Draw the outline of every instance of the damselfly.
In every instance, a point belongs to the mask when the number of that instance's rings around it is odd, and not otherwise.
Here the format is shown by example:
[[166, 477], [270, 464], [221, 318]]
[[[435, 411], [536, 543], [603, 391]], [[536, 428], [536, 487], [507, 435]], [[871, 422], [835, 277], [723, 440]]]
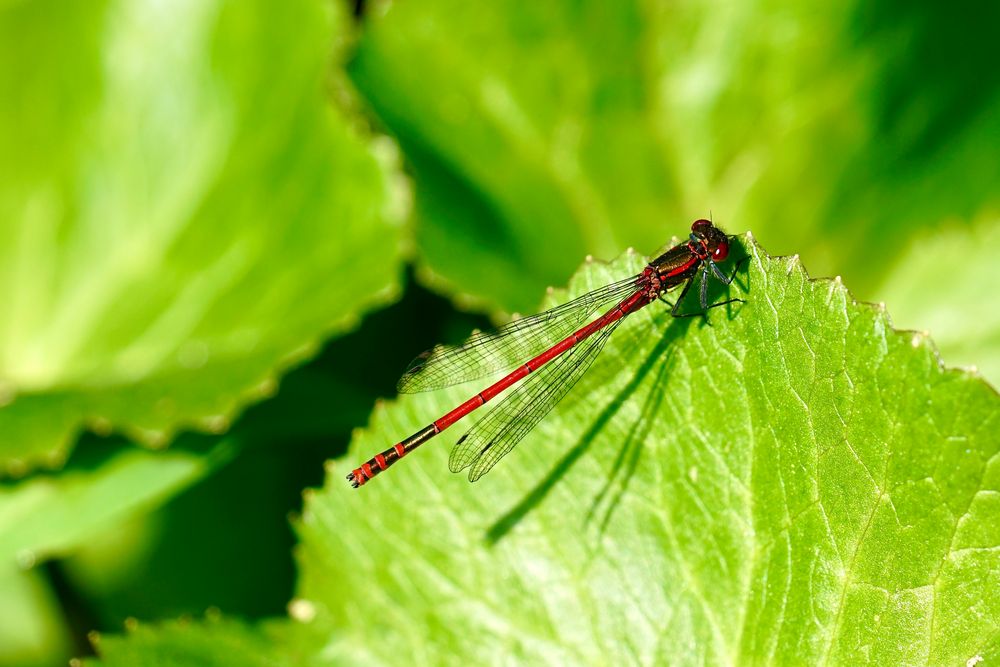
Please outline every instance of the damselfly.
[[[729, 286], [739, 266], [728, 277], [716, 266], [729, 255], [729, 237], [710, 222], [701, 218], [692, 224], [688, 241], [677, 244], [655, 259], [638, 275], [601, 287], [566, 303], [530, 317], [518, 319], [489, 332], [475, 334], [460, 346], [439, 345], [417, 357], [398, 382], [398, 390], [405, 393], [433, 390], [485, 377], [513, 367], [517, 368], [421, 430], [375, 456], [346, 476], [356, 489], [430, 439], [514, 385], [528, 378], [458, 440], [449, 457], [449, 467], [455, 473], [470, 467], [469, 480], [475, 482], [507, 454], [570, 390], [588, 369], [613, 331], [626, 317], [658, 299], [670, 306], [673, 317], [701, 316], [707, 309], [742, 300], [734, 298], [708, 305], [708, 285], [710, 275]], [[700, 312], [682, 314], [679, 307], [700, 273]], [[679, 297], [671, 304], [663, 294], [683, 284]], [[610, 309], [586, 324], [589, 318], [610, 305]]]

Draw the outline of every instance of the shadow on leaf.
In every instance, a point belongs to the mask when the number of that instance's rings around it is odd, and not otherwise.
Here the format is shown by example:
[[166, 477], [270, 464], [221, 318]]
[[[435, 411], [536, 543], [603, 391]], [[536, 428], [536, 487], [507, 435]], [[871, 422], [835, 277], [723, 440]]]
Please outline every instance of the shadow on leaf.
[[[601, 433], [621, 407], [636, 392], [652, 369], [656, 368], [656, 380], [643, 406], [640, 416], [632, 426], [617, 456], [608, 479], [598, 493], [586, 515], [585, 522], [591, 522], [603, 501], [608, 500], [599, 524], [599, 533], [603, 531], [624, 494], [640, 460], [642, 445], [650, 431], [654, 417], [661, 404], [663, 392], [657, 390], [669, 375], [673, 346], [683, 335], [694, 320], [689, 318], [670, 318], [672, 322], [651, 352], [639, 367], [631, 380], [603, 410], [572, 449], [567, 452], [550, 471], [521, 501], [492, 524], [486, 531], [485, 540], [490, 546], [502, 539], [536, 506], [543, 500], [554, 486], [590, 447], [594, 439]], [[749, 276], [744, 268], [738, 272], [746, 282], [734, 281], [744, 294], [749, 291]], [[725, 308], [727, 320], [732, 320], [740, 310], [731, 304]], [[741, 238], [736, 245], [740, 257], [747, 257]], [[701, 318], [699, 325], [711, 325], [707, 318]], [[716, 302], [716, 287], [709, 291]], [[617, 489], [609, 500], [607, 496], [617, 484]]]

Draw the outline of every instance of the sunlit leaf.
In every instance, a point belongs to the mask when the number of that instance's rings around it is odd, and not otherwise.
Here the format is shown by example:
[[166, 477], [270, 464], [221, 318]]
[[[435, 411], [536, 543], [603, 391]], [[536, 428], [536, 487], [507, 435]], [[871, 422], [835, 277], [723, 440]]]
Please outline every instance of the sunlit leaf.
[[11, 562], [0, 565], [0, 590], [4, 591], [0, 599], [0, 665], [15, 665], [19, 667], [37, 667], [65, 663], [71, 652], [69, 632], [59, 614], [59, 601], [42, 573], [38, 571], [23, 571]]
[[[342, 477], [358, 462], [431, 421], [480, 387], [409, 396], [376, 412], [370, 427], [357, 436], [348, 459], [332, 467], [327, 487], [309, 499], [300, 527], [301, 599], [317, 611], [316, 622], [329, 636], [325, 652], [348, 661], [392, 664], [401, 654], [426, 663], [606, 664], [608, 656], [639, 664], [961, 664], [1000, 645], [1000, 397], [976, 375], [941, 368], [932, 344], [923, 335], [892, 330], [883, 309], [855, 302], [840, 281], [811, 281], [795, 258], [771, 259], [751, 245], [750, 271], [737, 279], [747, 304], [712, 311], [708, 322], [676, 320], [654, 305], [628, 319], [569, 398], [493, 471], [475, 485], [447, 471], [448, 450], [469, 423], [459, 424], [359, 491], [351, 490]], [[579, 272], [565, 298], [639, 270], [644, 259], [628, 255], [608, 266], [592, 265]]]
[[93, 461], [91, 465], [75, 467], [53, 475], [38, 475], [26, 480], [0, 487], [0, 564], [30, 567], [45, 559], [70, 554], [94, 536], [135, 514], [152, 509], [212, 471], [233, 454], [232, 443], [222, 442], [206, 453], [178, 449], [156, 452], [134, 448], [122, 449]]
[[0, 9], [0, 82], [8, 102], [0, 106], [0, 406], [0, 463], [15, 474], [41, 461], [58, 466], [79, 429], [120, 430], [141, 441], [161, 444], [180, 426], [221, 432], [241, 406], [273, 391], [277, 374], [310, 354], [325, 336], [353, 325], [361, 312], [396, 289], [400, 250], [400, 212], [385, 151], [360, 136], [330, 103], [330, 59], [344, 18], [342, 5], [306, 0], [284, 3], [280, 12], [263, 2], [113, 0], [105, 3], [21, 2]]
[[991, 34], [1000, 18], [1000, 4], [966, 9], [900, 2], [603, 3], [430, 0], [394, 3], [370, 15], [350, 73], [379, 116], [399, 138], [416, 176], [417, 233], [423, 277], [450, 293], [515, 310], [530, 309], [540, 288], [562, 283], [586, 252], [608, 257], [629, 246], [652, 250], [685, 221], [711, 214], [725, 226], [753, 230], [773, 251], [798, 252], [823, 273], [841, 273], [868, 295], [912, 230], [1000, 201], [1000, 154], [986, 138], [1000, 134], [1000, 76], [992, 65], [1000, 58], [1000, 44]]
[[228, 667], [232, 665], [251, 667], [276, 667], [305, 665], [288, 641], [287, 624], [274, 624], [255, 627], [235, 620], [220, 618], [210, 618], [204, 621], [193, 622], [189, 621], [175, 622], [154, 626], [135, 623], [127, 636], [91, 636], [100, 659], [84, 661], [87, 666], [130, 667], [136, 665], [155, 665], [159, 667], [188, 667], [196, 665], [203, 667]]

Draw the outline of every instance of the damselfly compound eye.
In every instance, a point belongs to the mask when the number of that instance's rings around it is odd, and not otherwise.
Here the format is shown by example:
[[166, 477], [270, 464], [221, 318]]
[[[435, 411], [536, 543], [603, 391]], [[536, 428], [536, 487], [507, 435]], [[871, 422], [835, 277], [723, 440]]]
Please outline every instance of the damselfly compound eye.
[[708, 220], [704, 219], [698, 219], [693, 223], [691, 228], [692, 232], [696, 232], [713, 227], [712, 223]]
[[722, 262], [727, 258], [729, 250], [728, 242], [725, 238], [719, 241], [718, 245], [712, 254], [712, 260], [716, 262]]

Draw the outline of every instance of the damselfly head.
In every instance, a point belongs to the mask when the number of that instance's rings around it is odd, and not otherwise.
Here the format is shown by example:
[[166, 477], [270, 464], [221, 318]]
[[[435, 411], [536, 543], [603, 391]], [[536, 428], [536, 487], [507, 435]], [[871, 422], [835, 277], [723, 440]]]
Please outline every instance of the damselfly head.
[[698, 219], [691, 226], [693, 240], [694, 239], [701, 241], [714, 262], [722, 262], [727, 258], [729, 250], [729, 244], [727, 235], [715, 226], [711, 221], [704, 219]]

